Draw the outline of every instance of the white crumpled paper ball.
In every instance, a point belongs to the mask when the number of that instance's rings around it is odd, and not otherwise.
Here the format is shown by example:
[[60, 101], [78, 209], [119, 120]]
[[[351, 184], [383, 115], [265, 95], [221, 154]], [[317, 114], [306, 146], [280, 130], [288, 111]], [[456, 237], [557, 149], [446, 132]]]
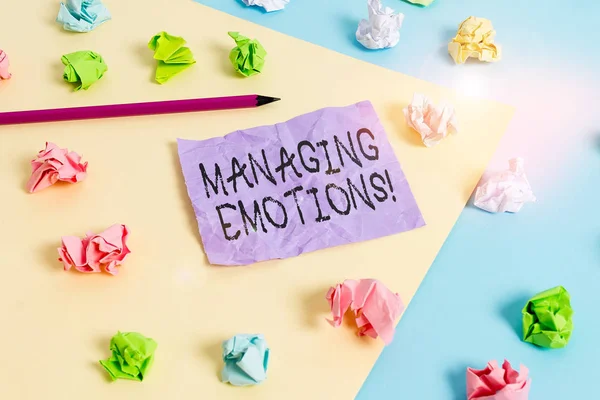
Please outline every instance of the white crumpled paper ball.
[[521, 210], [524, 204], [528, 202], [535, 202], [536, 198], [533, 193], [529, 183], [524, 172], [524, 160], [521, 158], [514, 158], [509, 161], [509, 170], [494, 175], [476, 189], [474, 204], [477, 207], [489, 212], [495, 213], [500, 212], [510, 212], [515, 213]]

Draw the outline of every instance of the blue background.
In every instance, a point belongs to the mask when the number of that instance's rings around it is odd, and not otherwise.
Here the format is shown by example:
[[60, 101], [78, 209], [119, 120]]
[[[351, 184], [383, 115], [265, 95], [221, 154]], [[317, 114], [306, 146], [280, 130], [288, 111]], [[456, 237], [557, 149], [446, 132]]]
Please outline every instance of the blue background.
[[[600, 196], [600, 69], [600, 2], [589, 0], [574, 2], [551, 0], [438, 0], [427, 9], [398, 0], [384, 0], [384, 4], [406, 15], [397, 47], [382, 51], [367, 51], [353, 39], [359, 20], [367, 17], [366, 0], [292, 0], [284, 11], [266, 14], [258, 8], [246, 8], [240, 0], [197, 0], [203, 4], [339, 52], [410, 75], [453, 88], [465, 94], [495, 99], [516, 106], [517, 112], [488, 170], [505, 169], [508, 157], [524, 156], [527, 173], [539, 201], [516, 214], [491, 215], [467, 205], [398, 327], [395, 339], [382, 353], [356, 399], [466, 399], [465, 367], [483, 368], [489, 359], [509, 359], [516, 368], [522, 362], [529, 368], [532, 381], [530, 400], [600, 398], [595, 384], [600, 375], [597, 366], [600, 350], [596, 338], [600, 336]], [[544, 350], [520, 341], [521, 309], [531, 295], [561, 284], [570, 291], [575, 315], [575, 331], [569, 346], [560, 350]], [[470, 15], [491, 19], [497, 32], [496, 42], [503, 46], [503, 60], [495, 65], [472, 62], [456, 67], [447, 53], [446, 45], [456, 32], [458, 24]], [[234, 25], [223, 30], [236, 30]]]

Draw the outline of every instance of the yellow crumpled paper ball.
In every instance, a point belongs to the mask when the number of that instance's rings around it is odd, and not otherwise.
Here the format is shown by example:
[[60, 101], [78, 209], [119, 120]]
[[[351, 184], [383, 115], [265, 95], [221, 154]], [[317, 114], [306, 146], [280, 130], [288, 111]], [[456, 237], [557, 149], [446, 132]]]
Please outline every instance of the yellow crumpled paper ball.
[[494, 43], [495, 31], [490, 20], [471, 16], [460, 24], [457, 34], [448, 45], [448, 49], [449, 53], [457, 64], [462, 64], [470, 57], [477, 57], [480, 61], [491, 62], [499, 61], [501, 58], [501, 50], [500, 46]]

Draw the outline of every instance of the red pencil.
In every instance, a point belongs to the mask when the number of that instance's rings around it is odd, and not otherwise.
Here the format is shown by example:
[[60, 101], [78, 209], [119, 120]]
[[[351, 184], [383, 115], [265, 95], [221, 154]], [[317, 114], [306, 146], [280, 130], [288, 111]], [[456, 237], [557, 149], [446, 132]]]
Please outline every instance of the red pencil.
[[0, 113], [0, 125], [48, 122], [120, 117], [150, 115], [206, 111], [258, 107], [281, 99], [259, 95], [244, 95], [240, 96], [178, 100], [137, 103], [79, 107], [10, 112]]

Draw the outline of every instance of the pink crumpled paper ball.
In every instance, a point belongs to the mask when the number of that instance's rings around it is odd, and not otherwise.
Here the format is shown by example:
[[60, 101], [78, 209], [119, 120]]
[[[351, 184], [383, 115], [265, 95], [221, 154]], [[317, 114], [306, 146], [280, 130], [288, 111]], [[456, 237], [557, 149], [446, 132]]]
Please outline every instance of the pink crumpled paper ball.
[[372, 279], [362, 279], [360, 280], [346, 280], [342, 283], [330, 288], [326, 296], [333, 315], [333, 320], [327, 320], [332, 326], [337, 327], [341, 325], [344, 315], [349, 308], [354, 312], [359, 336], [368, 336], [374, 338], [381, 337], [385, 344], [391, 343], [394, 335], [395, 322], [405, 308], [398, 294], [392, 292], [380, 281]]
[[406, 121], [409, 126], [421, 135], [421, 138], [425, 146], [431, 147], [437, 144], [443, 139], [451, 134], [458, 132], [458, 125], [454, 109], [450, 106], [446, 105], [442, 106], [435, 106], [430, 99], [421, 94], [415, 93], [411, 102], [407, 107], [403, 109]]
[[499, 367], [497, 361], [493, 360], [488, 363], [486, 368], [482, 370], [476, 370], [471, 368], [467, 368], [466, 378], [467, 390], [467, 400], [527, 400], [529, 393], [531, 384], [531, 380], [528, 376], [528, 369], [523, 365], [520, 366], [520, 372], [513, 369], [508, 361], [504, 360], [502, 367]]
[[7, 80], [11, 78], [11, 74], [9, 71], [9, 67], [10, 65], [9, 60], [7, 55], [4, 51], [0, 49], [0, 80]]
[[62, 247], [58, 248], [59, 260], [63, 262], [65, 271], [69, 270], [72, 267], [81, 272], [88, 273], [94, 273], [101, 272], [102, 266], [106, 272], [115, 275], [119, 272], [117, 266], [121, 265], [130, 252], [126, 244], [127, 239], [129, 232], [126, 226], [121, 224], [115, 224], [110, 227], [98, 235], [87, 233], [84, 239], [74, 236], [66, 236], [62, 237]]
[[58, 181], [63, 181], [73, 183], [79, 182], [86, 178], [87, 162], [81, 164], [81, 156], [74, 152], [69, 152], [68, 149], [62, 149], [53, 143], [47, 142], [44, 150], [40, 151], [35, 159], [31, 161], [32, 169], [32, 174], [26, 185], [28, 192], [33, 193], [42, 190], [52, 185]]

